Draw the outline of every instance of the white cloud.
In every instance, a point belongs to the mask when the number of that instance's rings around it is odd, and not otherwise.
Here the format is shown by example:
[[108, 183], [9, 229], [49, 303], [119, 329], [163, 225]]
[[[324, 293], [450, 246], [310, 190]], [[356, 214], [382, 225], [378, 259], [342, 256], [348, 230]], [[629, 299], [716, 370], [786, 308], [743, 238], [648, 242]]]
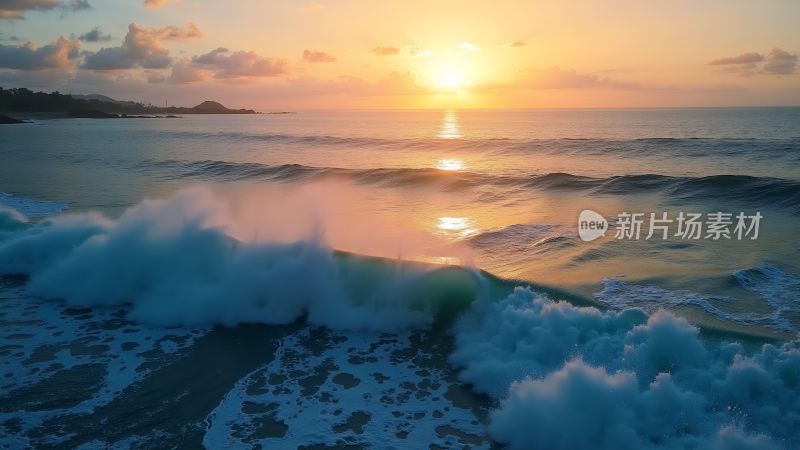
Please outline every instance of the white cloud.
[[129, 25], [128, 32], [120, 46], [103, 48], [97, 52], [87, 53], [83, 65], [85, 69], [100, 70], [118, 70], [139, 67], [151, 69], [161, 69], [169, 67], [172, 63], [169, 50], [164, 46], [163, 42], [196, 38], [204, 35], [194, 23], [190, 22], [183, 28], [177, 26], [155, 27], [149, 28], [133, 23]]
[[225, 48], [218, 48], [210, 52], [193, 57], [191, 62], [214, 72], [214, 77], [222, 79], [230, 79], [260, 77], [269, 77], [281, 75], [287, 72], [287, 61], [283, 59], [264, 57], [252, 51], [231, 51]]

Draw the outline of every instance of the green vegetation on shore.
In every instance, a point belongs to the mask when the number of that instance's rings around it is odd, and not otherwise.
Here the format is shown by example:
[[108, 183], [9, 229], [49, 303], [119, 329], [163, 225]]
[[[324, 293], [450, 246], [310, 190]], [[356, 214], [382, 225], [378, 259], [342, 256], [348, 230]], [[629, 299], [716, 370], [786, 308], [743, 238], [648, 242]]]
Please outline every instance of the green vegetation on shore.
[[90, 114], [102, 113], [123, 115], [132, 114], [256, 114], [255, 110], [245, 109], [229, 109], [219, 103], [211, 101], [206, 101], [194, 107], [158, 107], [141, 103], [118, 101], [103, 96], [85, 96], [101, 98], [82, 98], [57, 92], [48, 93], [44, 92], [37, 92], [24, 88], [5, 89], [0, 86], [0, 112], [11, 113], [15, 112], [30, 113], [66, 113], [74, 117], [84, 117]]

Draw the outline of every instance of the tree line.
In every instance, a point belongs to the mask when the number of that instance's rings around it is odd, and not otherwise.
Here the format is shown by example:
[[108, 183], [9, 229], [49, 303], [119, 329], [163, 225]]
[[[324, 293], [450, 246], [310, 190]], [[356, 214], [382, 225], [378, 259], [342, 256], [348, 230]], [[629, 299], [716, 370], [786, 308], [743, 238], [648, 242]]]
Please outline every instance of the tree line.
[[150, 104], [145, 104], [137, 102], [109, 102], [96, 99], [83, 99], [75, 98], [70, 95], [57, 92], [35, 92], [26, 88], [15, 88], [5, 89], [0, 86], [0, 111], [7, 112], [49, 112], [70, 113], [99, 112], [115, 114], [178, 114], [215, 113], [250, 114], [256, 113], [254, 111], [241, 109], [237, 110], [224, 108], [211, 111], [184, 107], [157, 107]]

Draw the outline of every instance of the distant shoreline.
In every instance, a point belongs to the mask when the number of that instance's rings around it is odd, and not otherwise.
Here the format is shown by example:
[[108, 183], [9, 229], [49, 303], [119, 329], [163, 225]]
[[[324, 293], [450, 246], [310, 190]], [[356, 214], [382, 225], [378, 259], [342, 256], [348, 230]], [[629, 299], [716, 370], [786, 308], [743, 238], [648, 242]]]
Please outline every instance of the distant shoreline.
[[[161, 114], [121, 114], [101, 113], [89, 111], [84, 113], [72, 114], [68, 112], [41, 112], [19, 111], [0, 111], [0, 125], [7, 124], [19, 124], [32, 123], [32, 121], [63, 119], [182, 119], [185, 115]], [[210, 113], [193, 113], [187, 115], [198, 116], [219, 116], [242, 115], [251, 115], [249, 114], [240, 114]], [[282, 112], [256, 112], [255, 115], [294, 115], [298, 112], [280, 111]]]
[[231, 109], [216, 101], [206, 100], [193, 107], [184, 107], [172, 106], [158, 107], [153, 105], [127, 101], [122, 101], [98, 94], [84, 95], [70, 95], [58, 93], [35, 92], [24, 88], [4, 89], [0, 86], [0, 113], [9, 115], [14, 114], [21, 116], [28, 114], [57, 114], [61, 117], [96, 118], [111, 118], [136, 116], [135, 118], [171, 115], [206, 114], [261, 114], [252, 109]]

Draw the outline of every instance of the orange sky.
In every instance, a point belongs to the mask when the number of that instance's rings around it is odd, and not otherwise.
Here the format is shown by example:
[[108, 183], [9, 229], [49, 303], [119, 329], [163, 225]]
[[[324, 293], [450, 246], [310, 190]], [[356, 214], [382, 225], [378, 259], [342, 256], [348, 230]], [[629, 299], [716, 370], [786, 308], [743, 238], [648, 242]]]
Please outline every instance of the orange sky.
[[796, 68], [800, 46], [800, 3], [794, 0], [674, 2], [603, 1], [507, 1], [503, 2], [409, 1], [360, 2], [348, 0], [308, 2], [303, 1], [105, 0], [18, 0], [0, 14], [0, 87], [20, 86], [77, 93], [98, 93], [139, 101], [189, 105], [211, 98], [235, 107], [253, 107], [261, 110], [319, 108], [445, 108], [738, 106], [755, 105], [800, 105], [800, 71]]

